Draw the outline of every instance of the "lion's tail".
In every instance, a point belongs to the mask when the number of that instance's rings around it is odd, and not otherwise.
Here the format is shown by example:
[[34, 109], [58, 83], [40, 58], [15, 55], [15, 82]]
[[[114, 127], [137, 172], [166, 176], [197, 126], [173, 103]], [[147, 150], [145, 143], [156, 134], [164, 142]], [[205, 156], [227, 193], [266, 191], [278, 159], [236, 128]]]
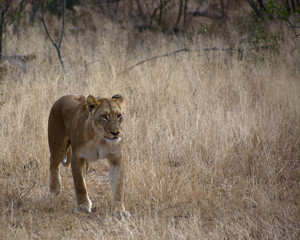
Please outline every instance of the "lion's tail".
[[71, 147], [70, 145], [66, 153], [62, 162], [62, 165], [66, 167], [70, 165], [71, 159]]

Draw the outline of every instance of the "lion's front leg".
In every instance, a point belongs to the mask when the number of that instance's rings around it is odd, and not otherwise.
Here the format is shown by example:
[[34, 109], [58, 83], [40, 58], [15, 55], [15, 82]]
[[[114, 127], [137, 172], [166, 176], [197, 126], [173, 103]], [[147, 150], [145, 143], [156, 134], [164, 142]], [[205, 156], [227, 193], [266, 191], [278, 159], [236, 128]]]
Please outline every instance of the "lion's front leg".
[[130, 217], [130, 213], [126, 211], [125, 210], [123, 203], [123, 190], [124, 170], [123, 165], [121, 161], [109, 161], [110, 168], [109, 169], [109, 176], [110, 184], [112, 191], [113, 198], [112, 203], [112, 215], [117, 217], [121, 219]]
[[78, 211], [91, 212], [92, 203], [88, 196], [85, 181], [86, 162], [87, 161], [81, 158], [77, 158], [74, 156], [72, 156], [71, 165], [73, 178], [75, 191], [76, 196], [77, 200], [77, 208], [76, 208]]

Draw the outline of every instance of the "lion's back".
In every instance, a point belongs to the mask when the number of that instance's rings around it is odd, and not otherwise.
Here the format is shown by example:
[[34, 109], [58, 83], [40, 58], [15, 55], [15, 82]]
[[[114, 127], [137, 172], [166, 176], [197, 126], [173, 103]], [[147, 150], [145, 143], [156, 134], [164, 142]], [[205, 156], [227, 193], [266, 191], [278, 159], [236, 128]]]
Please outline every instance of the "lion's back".
[[49, 117], [48, 120], [48, 134], [49, 138], [55, 138], [56, 133], [61, 133], [68, 134], [70, 128], [73, 120], [78, 110], [80, 110], [83, 106], [85, 97], [81, 95], [67, 95], [58, 99], [53, 105], [50, 111]]

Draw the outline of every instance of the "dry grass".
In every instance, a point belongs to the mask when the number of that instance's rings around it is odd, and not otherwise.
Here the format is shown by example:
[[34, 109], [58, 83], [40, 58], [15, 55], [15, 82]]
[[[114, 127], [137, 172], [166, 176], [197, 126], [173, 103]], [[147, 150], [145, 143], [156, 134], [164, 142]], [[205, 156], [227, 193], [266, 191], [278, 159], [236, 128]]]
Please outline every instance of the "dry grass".
[[[189, 47], [199, 48], [214, 45], [226, 47], [220, 39], [208, 40], [197, 36], [192, 41], [182, 38], [146, 35], [142, 44], [129, 53], [126, 33], [106, 23], [104, 28], [92, 33], [66, 36], [63, 43], [63, 52], [69, 71], [65, 76], [60, 72], [55, 53], [41, 28], [30, 27], [17, 38], [6, 34], [7, 53], [35, 53], [37, 57], [24, 74], [8, 72], [1, 80], [0, 90], [3, 94], [0, 99], [6, 103], [0, 107], [0, 185], [2, 189], [0, 199], [0, 239], [233, 239], [299, 239], [299, 118], [300, 114], [299, 97], [299, 46], [296, 41], [285, 41], [278, 55], [270, 55], [267, 62], [256, 63], [237, 60], [237, 56], [222, 52], [204, 53], [184, 53], [146, 63], [126, 73], [124, 69], [137, 61], [156, 54], [176, 50], [178, 42]], [[87, 176], [88, 190], [94, 205], [93, 214], [75, 213], [75, 197], [70, 168], [62, 168], [63, 189], [60, 196], [54, 197], [48, 193], [48, 179], [49, 153], [47, 139], [47, 119], [51, 105], [60, 96], [73, 93], [90, 94], [109, 96], [119, 92], [124, 96], [127, 104], [124, 125], [126, 140], [124, 157], [127, 171], [125, 205], [132, 214], [131, 220], [121, 223], [110, 217], [110, 204], [111, 198], [107, 175], [107, 164], [103, 162], [93, 164]]]

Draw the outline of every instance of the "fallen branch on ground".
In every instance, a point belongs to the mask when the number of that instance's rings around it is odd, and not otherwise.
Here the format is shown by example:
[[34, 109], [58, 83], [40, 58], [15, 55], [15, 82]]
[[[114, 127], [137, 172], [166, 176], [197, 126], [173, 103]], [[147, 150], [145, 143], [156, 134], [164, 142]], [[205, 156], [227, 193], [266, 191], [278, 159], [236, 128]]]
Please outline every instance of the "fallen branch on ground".
[[24, 73], [26, 72], [26, 64], [27, 62], [32, 60], [36, 58], [36, 55], [32, 54], [28, 54], [30, 55], [16, 55], [2, 56], [2, 61], [0, 66], [0, 70], [4, 65], [11, 65], [15, 68], [19, 69], [20, 70]]
[[35, 187], [36, 183], [37, 182], [33, 182], [32, 186], [29, 188], [28, 188], [26, 192], [22, 192], [19, 196], [20, 197], [18, 197], [14, 199], [13, 198], [13, 203], [14, 203], [20, 200], [30, 193], [31, 190]]
[[4, 67], [7, 66], [13, 66], [13, 68], [20, 70], [24, 73], [26, 72], [26, 64], [27, 62], [32, 60], [36, 58], [37, 57], [33, 54], [28, 54], [30, 55], [16, 55], [2, 56], [2, 60], [0, 64], [0, 69], [6, 68]]
[[[16, 203], [22, 199], [30, 193], [32, 189], [36, 186], [36, 182], [33, 182], [32, 186], [29, 188], [28, 188], [26, 192], [21, 192], [20, 195], [16, 198], [12, 199], [11, 204], [11, 208], [13, 208], [15, 203]], [[2, 214], [9, 210], [9, 208], [6, 208], [2, 213]]]
[[26, 61], [35, 59], [37, 57], [33, 54], [29, 54], [31, 55], [18, 55], [2, 56], [3, 61], [4, 60], [17, 60]]

